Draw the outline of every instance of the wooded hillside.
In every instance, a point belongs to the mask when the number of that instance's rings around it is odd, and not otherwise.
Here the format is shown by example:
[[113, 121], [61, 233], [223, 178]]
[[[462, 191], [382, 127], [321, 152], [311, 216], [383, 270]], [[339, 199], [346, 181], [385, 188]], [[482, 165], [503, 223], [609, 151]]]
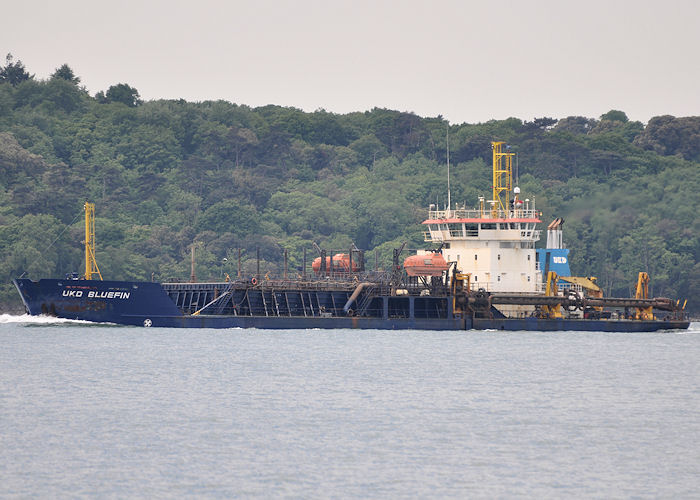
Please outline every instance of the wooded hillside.
[[700, 310], [700, 222], [697, 216], [700, 188], [700, 117], [657, 116], [645, 124], [629, 121], [623, 112], [613, 110], [596, 119], [584, 117], [522, 121], [515, 118], [476, 124], [449, 124], [441, 117], [425, 118], [409, 113], [383, 109], [339, 115], [320, 110], [312, 113], [272, 105], [256, 108], [224, 102], [141, 101], [136, 88], [119, 83], [91, 97], [67, 65], [60, 66], [51, 78], [37, 81], [20, 62], [8, 57], [0, 77], [0, 308], [12, 311], [22, 307], [10, 280], [24, 273], [33, 279], [82, 270], [83, 205], [86, 200], [96, 203], [97, 260], [105, 279], [152, 279], [189, 278], [189, 247], [198, 241], [197, 274], [201, 280], [235, 273], [235, 249], [242, 247], [247, 273], [253, 269], [256, 248], [260, 248], [265, 271], [279, 272], [284, 248], [289, 250], [291, 268], [300, 266], [303, 247], [311, 250], [312, 240], [327, 249], [349, 249], [352, 243], [371, 252], [378, 249], [384, 265], [390, 261], [391, 250], [407, 240], [410, 248], [424, 248], [421, 223], [430, 203], [446, 204], [446, 134], [449, 127], [452, 200], [474, 207], [478, 196], [491, 194], [491, 140], [504, 140], [518, 153], [519, 184], [523, 196], [535, 199], [546, 223], [556, 216], [565, 217], [564, 239], [570, 249], [573, 273], [597, 276], [608, 294], [628, 295], [639, 270], [651, 273], [653, 294], [689, 300], [689, 309]]

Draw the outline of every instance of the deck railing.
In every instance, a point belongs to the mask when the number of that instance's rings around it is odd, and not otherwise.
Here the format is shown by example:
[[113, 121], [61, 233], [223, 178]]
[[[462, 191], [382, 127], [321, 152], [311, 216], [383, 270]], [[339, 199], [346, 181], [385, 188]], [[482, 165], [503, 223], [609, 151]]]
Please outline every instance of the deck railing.
[[429, 210], [428, 215], [428, 219], [432, 220], [447, 219], [500, 219], [523, 218], [537, 218], [539, 213], [534, 206], [534, 202], [531, 202], [528, 208], [504, 211], [499, 209], [497, 210], [486, 209], [482, 210], [476, 209], [462, 209], [440, 210]]

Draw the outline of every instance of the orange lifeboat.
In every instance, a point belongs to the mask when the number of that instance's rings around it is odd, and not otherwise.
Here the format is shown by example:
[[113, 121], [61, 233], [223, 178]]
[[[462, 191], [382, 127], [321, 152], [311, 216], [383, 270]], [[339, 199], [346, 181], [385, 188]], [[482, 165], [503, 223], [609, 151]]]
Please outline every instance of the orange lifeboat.
[[410, 256], [404, 260], [404, 268], [409, 276], [441, 276], [443, 272], [447, 270], [449, 266], [440, 252], [421, 255], [416, 255]]
[[[339, 253], [334, 255], [332, 261], [333, 267], [332, 271], [335, 273], [340, 272], [349, 272], [350, 268], [350, 258], [348, 254], [344, 253]], [[316, 257], [312, 263], [312, 269], [316, 274], [320, 274], [321, 270], [321, 257]], [[352, 266], [352, 271], [355, 272], [359, 271], [359, 262], [353, 259]], [[326, 256], [326, 271], [331, 272], [331, 258]]]

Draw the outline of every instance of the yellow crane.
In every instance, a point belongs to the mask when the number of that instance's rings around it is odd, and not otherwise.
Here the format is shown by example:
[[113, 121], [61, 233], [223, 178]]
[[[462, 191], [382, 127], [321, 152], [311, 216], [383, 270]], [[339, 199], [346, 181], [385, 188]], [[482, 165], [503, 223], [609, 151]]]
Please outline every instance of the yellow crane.
[[97, 264], [95, 257], [95, 236], [94, 213], [95, 208], [94, 203], [85, 202], [84, 206], [85, 212], [85, 280], [93, 280], [95, 275], [97, 275], [101, 281], [103, 279]]
[[[649, 275], [645, 272], [640, 272], [638, 275], [638, 279], [636, 287], [635, 298], [638, 299], [649, 299], [648, 288], [650, 280]], [[635, 319], [642, 320], [655, 320], [652, 309], [650, 305], [649, 307], [640, 307], [636, 309]]]

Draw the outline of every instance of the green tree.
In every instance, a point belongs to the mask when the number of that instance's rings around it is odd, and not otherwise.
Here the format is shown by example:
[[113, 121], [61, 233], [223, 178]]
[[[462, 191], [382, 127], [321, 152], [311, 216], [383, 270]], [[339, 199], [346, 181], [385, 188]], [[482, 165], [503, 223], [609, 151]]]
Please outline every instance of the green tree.
[[371, 134], [366, 134], [351, 143], [349, 147], [356, 152], [358, 156], [358, 160], [360, 164], [372, 168], [376, 161], [386, 156], [388, 152], [384, 144]]
[[52, 75], [51, 74], [51, 79], [59, 78], [68, 81], [68, 82], [76, 85], [80, 83], [80, 78], [76, 76], [71, 68], [67, 64], [63, 64], [63, 65], [56, 69]]
[[652, 117], [643, 132], [636, 137], [635, 144], [645, 149], [664, 155], [672, 155], [679, 154], [687, 160], [700, 161], [700, 116], [679, 118], [668, 115]]
[[74, 84], [62, 78], [54, 78], [41, 84], [42, 89], [44, 96], [44, 101], [43, 105], [47, 106], [49, 112], [62, 111], [68, 113], [74, 112], [84, 104], [87, 96], [85, 91], [80, 89]]
[[197, 227], [199, 231], [210, 230], [220, 234], [225, 232], [229, 232], [239, 236], [245, 236], [255, 232], [261, 223], [261, 219], [256, 209], [249, 205], [232, 200], [225, 200], [214, 204], [205, 210], [198, 220]]
[[577, 116], [570, 116], [558, 121], [554, 128], [555, 131], [562, 132], [569, 132], [573, 134], [580, 134], [584, 135], [590, 132], [596, 126], [596, 121], [587, 117]]
[[629, 120], [627, 116], [623, 111], [616, 110], [611, 110], [604, 114], [600, 116], [600, 120], [617, 121], [625, 123]]
[[6, 57], [6, 67], [0, 67], [0, 82], [5, 82], [15, 86], [23, 82], [34, 78], [34, 75], [30, 75], [25, 69], [24, 65], [21, 60], [17, 60], [17, 62], [13, 62], [13, 57], [11, 53], [8, 53]]
[[536, 118], [531, 122], [527, 122], [527, 121], [523, 123], [523, 128], [529, 132], [536, 131], [542, 131], [550, 129], [557, 124], [558, 120], [553, 118], [547, 117], [543, 117], [541, 118]]
[[96, 94], [96, 98], [98, 102], [107, 103], [112, 102], [125, 104], [126, 106], [135, 107], [143, 103], [137, 90], [127, 84], [119, 83], [119, 84], [110, 86], [106, 93], [101, 92], [101, 91]]

